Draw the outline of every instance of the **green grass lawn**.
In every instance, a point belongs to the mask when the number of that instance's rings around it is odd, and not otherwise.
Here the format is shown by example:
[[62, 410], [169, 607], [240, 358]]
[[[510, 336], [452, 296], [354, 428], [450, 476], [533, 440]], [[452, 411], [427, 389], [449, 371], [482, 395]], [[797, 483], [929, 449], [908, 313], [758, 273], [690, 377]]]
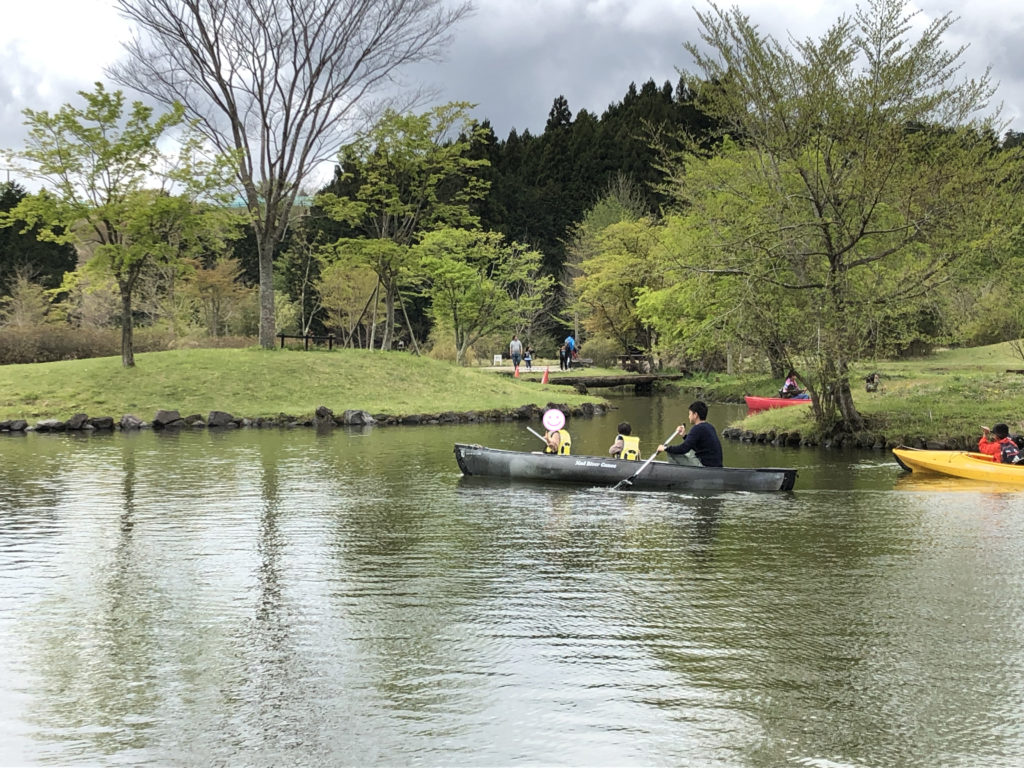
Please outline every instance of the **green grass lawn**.
[[[1006, 421], [1013, 431], [1024, 431], [1019, 424], [1024, 417], [1024, 374], [1007, 372], [1014, 369], [1024, 370], [1024, 362], [1007, 342], [975, 348], [940, 351], [927, 357], [908, 360], [858, 363], [850, 375], [857, 410], [868, 419], [869, 431], [888, 436], [918, 436], [943, 440], [950, 437], [980, 435], [980, 426]], [[758, 432], [765, 431], [815, 433], [809, 408], [783, 408], [752, 415], [735, 425]], [[702, 383], [710, 397], [741, 401], [743, 394], [773, 395], [782, 383], [766, 376], [727, 377], [711, 375]], [[880, 392], [866, 393], [863, 378], [877, 370], [883, 378]]]
[[309, 415], [321, 404], [338, 413], [350, 408], [394, 415], [476, 410], [509, 409], [532, 403], [541, 406], [553, 401], [572, 405], [599, 400], [578, 394], [570, 388], [538, 385], [542, 369], [519, 379], [403, 353], [386, 353], [363, 350], [314, 351], [243, 349], [199, 349], [137, 354], [135, 368], [125, 369], [116, 357], [21, 365], [0, 366], [0, 420], [16, 419], [67, 418], [76, 413], [116, 418], [130, 412], [148, 421], [158, 409], [176, 409], [184, 415], [220, 410], [242, 417]]

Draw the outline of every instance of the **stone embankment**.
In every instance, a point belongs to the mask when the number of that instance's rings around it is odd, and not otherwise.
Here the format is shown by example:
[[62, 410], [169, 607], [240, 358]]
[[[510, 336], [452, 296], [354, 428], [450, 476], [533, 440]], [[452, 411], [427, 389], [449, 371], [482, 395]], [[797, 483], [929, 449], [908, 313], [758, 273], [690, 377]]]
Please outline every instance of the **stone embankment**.
[[367, 411], [350, 409], [338, 415], [325, 406], [318, 407], [310, 418], [281, 414], [276, 417], [238, 417], [222, 411], [211, 411], [207, 417], [197, 414], [182, 417], [178, 410], [158, 410], [151, 422], [146, 422], [134, 415], [127, 414], [116, 420], [112, 417], [90, 417], [86, 414], [76, 414], [67, 420], [45, 419], [31, 425], [24, 419], [0, 421], [0, 432], [14, 433], [37, 432], [129, 431], [143, 429], [224, 428], [290, 428], [303, 426], [321, 428], [340, 426], [369, 426], [408, 425], [540, 420], [544, 411], [554, 408], [562, 411], [568, 417], [590, 417], [604, 413], [607, 409], [603, 405], [586, 403], [579, 406], [549, 403], [543, 408], [531, 404], [508, 410], [495, 410], [403, 415], [371, 414]]
[[722, 430], [722, 437], [743, 442], [795, 447], [802, 446], [818, 446], [826, 448], [849, 448], [887, 450], [897, 447], [904, 446], [933, 450], [976, 450], [979, 436], [950, 436], [941, 438], [920, 436], [888, 436], [868, 432], [855, 434], [841, 433], [820, 438], [809, 436], [803, 436], [798, 432], [756, 432], [735, 427], [730, 427]]

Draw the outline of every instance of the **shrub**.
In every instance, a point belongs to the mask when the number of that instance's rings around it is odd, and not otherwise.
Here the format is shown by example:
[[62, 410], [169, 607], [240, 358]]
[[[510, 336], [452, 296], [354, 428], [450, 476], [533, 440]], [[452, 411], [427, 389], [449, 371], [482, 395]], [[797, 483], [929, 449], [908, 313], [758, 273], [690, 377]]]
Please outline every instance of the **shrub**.
[[605, 336], [593, 336], [587, 338], [580, 348], [580, 356], [594, 360], [595, 365], [599, 367], [617, 367], [617, 356], [623, 353], [620, 343]]
[[30, 363], [120, 355], [121, 334], [119, 329], [78, 329], [57, 325], [37, 325], [18, 328], [8, 326], [0, 336], [0, 364]]
[[[5, 327], [0, 335], [0, 364], [19, 364], [113, 356], [121, 355], [121, 330], [117, 328], [76, 328], [60, 325], [37, 325], [25, 327]], [[248, 336], [214, 337], [199, 336], [175, 338], [168, 329], [143, 327], [134, 329], [133, 346], [135, 353], [159, 351], [177, 348], [243, 348], [255, 346], [257, 340]]]

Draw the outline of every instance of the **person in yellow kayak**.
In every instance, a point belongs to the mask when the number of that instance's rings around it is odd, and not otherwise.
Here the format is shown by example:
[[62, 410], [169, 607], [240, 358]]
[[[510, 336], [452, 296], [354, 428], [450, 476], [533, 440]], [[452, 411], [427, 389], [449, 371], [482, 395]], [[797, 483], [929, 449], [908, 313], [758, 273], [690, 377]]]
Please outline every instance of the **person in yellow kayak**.
[[981, 426], [983, 434], [978, 443], [978, 451], [991, 456], [993, 461], [1011, 464], [1017, 464], [1024, 461], [1024, 455], [1015, 441], [1009, 435], [1008, 425], [1004, 423], [997, 423], [991, 429], [985, 426]]

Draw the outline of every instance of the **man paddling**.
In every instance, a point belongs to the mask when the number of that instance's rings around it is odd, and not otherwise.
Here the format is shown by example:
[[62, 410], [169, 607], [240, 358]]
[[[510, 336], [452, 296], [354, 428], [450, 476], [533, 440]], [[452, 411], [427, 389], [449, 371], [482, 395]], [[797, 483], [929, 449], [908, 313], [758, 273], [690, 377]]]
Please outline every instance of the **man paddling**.
[[707, 405], [701, 401], [696, 401], [689, 406], [688, 416], [691, 427], [688, 434], [685, 425], [679, 425], [676, 430], [676, 434], [685, 436], [684, 441], [677, 445], [667, 446], [663, 444], [658, 446], [657, 452], [666, 452], [671, 460], [678, 464], [709, 467], [723, 467], [722, 448], [716, 430], [706, 419], [708, 410]]

